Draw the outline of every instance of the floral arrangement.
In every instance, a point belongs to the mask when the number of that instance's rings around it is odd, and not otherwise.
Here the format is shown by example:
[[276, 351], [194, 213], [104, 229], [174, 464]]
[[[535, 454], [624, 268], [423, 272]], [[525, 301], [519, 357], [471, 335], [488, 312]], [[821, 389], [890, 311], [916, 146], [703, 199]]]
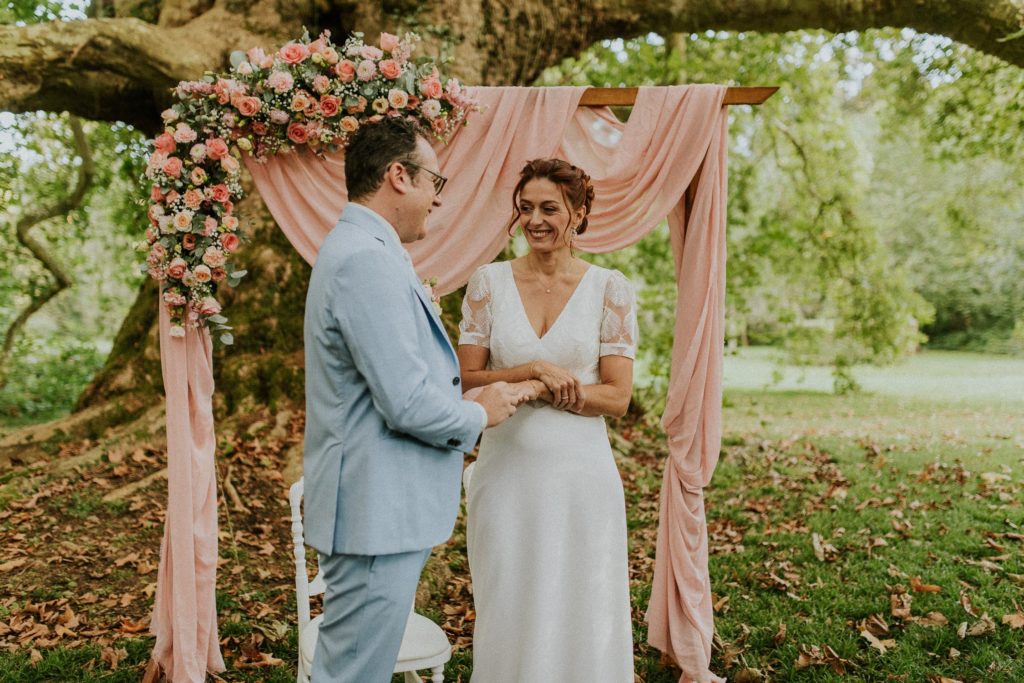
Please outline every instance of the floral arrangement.
[[230, 263], [242, 240], [234, 207], [243, 194], [240, 182], [241, 154], [249, 153], [259, 162], [276, 153], [304, 147], [319, 154], [345, 147], [348, 137], [364, 124], [390, 116], [410, 117], [445, 143], [477, 106], [455, 78], [443, 80], [436, 65], [427, 58], [411, 59], [419, 38], [411, 32], [402, 37], [382, 32], [378, 45], [365, 45], [362, 33], [353, 33], [340, 48], [331, 43], [328, 31], [311, 41], [308, 34], [270, 54], [259, 48], [232, 53], [229, 75], [207, 74], [202, 80], [182, 82], [173, 90], [178, 102], [161, 114], [166, 129], [154, 139], [145, 177], [149, 182], [149, 226], [139, 250], [148, 253], [142, 270], [161, 283], [161, 300], [170, 311], [172, 337], [184, 337], [186, 328], [213, 324], [225, 345], [234, 342], [217, 297], [218, 285], [236, 286], [247, 271], [234, 269]]

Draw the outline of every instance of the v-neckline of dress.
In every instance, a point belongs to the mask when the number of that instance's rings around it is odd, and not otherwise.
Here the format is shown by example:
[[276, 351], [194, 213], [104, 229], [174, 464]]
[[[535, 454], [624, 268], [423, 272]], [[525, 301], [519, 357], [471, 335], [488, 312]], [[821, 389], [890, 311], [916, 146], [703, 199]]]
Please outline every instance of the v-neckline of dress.
[[593, 265], [589, 264], [564, 305], [557, 315], [549, 328], [542, 334], [538, 334], [534, 328], [530, 320], [515, 277], [511, 261], [505, 261], [508, 265], [507, 270], [509, 277], [519, 305], [519, 309], [528, 327], [537, 341], [542, 341], [548, 337], [556, 327], [582, 287], [584, 281], [593, 269]]

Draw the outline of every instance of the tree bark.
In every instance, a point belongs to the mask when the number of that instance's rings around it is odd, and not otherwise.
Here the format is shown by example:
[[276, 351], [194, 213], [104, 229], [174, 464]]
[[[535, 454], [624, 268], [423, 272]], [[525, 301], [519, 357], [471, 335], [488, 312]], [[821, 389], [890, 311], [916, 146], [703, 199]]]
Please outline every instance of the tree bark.
[[[1024, 26], [1024, 13], [1013, 0], [879, 0], [875, 2], [772, 0], [754, 3], [719, 0], [662, 2], [652, 0], [385, 0], [376, 3], [368, 0], [164, 0], [158, 6], [139, 0], [114, 0], [100, 8], [115, 17], [17, 27], [0, 25], [0, 109], [16, 112], [35, 110], [67, 111], [95, 120], [126, 121], [151, 134], [159, 128], [159, 112], [171, 102], [169, 90], [180, 80], [198, 78], [206, 70], [224, 70], [230, 51], [260, 45], [269, 49], [299, 35], [305, 25], [314, 34], [328, 27], [339, 40], [355, 29], [372, 39], [380, 31], [418, 30], [428, 54], [454, 53], [453, 73], [469, 84], [528, 85], [546, 68], [604, 38], [701, 31], [711, 29], [774, 32], [812, 28], [845, 31], [897, 25], [942, 34], [1024, 67], [1024, 40], [999, 41]], [[223, 416], [256, 404], [300, 403], [303, 399], [302, 312], [309, 269], [282, 236], [257, 195], [250, 194], [238, 211], [252, 223], [243, 226], [251, 241], [239, 258], [250, 273], [236, 291], [226, 293], [224, 304], [235, 328], [235, 347], [215, 347], [218, 410]], [[148, 281], [120, 330], [108, 363], [81, 397], [77, 409], [114, 400], [134, 407], [159, 400], [161, 382], [156, 334], [156, 286]]]

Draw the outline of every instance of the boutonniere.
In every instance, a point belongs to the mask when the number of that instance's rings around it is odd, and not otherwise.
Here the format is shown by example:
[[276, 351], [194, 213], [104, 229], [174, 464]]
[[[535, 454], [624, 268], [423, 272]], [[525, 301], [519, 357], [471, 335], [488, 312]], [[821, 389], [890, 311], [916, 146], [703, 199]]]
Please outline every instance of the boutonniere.
[[436, 313], [440, 316], [442, 312], [442, 308], [440, 302], [440, 296], [435, 293], [434, 288], [437, 284], [437, 277], [430, 277], [422, 280], [422, 285], [427, 296], [433, 306]]

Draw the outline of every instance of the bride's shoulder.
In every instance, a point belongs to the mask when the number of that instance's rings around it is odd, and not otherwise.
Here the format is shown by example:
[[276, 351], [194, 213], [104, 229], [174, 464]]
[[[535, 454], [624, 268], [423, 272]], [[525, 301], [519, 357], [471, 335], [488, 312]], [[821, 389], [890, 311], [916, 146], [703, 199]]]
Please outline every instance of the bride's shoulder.
[[596, 276], [598, 276], [594, 279], [607, 286], [632, 286], [629, 280], [620, 270], [594, 265], [589, 267], [594, 270]]

